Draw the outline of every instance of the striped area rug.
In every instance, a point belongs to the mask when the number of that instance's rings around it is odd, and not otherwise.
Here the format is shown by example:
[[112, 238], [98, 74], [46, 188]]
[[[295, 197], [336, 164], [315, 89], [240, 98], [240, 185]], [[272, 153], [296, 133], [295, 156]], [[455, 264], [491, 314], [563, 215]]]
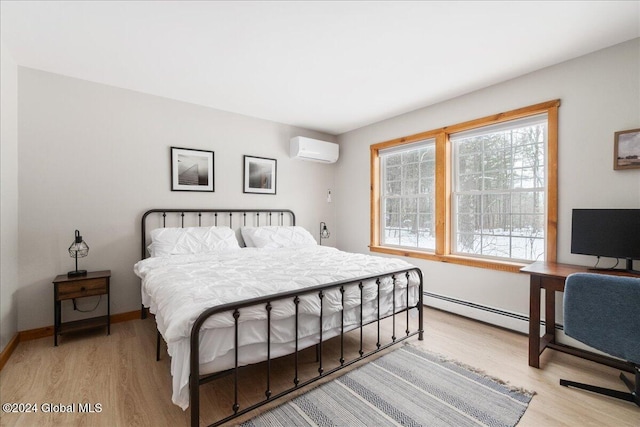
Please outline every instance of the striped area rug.
[[406, 345], [338, 378], [316, 388], [242, 424], [243, 427], [315, 426], [515, 426], [525, 412], [533, 394], [504, 385], [500, 382], [472, 371], [455, 363]]

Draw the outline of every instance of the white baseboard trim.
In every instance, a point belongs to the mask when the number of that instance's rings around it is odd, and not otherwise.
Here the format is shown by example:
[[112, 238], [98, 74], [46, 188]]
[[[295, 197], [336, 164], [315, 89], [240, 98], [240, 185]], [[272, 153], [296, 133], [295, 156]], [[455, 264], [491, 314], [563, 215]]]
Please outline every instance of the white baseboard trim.
[[464, 316], [487, 323], [526, 334], [528, 334], [529, 328], [529, 317], [525, 315], [491, 307], [467, 301], [433, 293], [424, 292], [424, 301], [425, 305]]

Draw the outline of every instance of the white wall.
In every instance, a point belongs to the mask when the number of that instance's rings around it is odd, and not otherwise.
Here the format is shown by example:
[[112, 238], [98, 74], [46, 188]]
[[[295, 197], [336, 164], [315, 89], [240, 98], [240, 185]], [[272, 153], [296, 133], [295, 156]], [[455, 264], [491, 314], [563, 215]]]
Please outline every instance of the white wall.
[[[558, 262], [592, 265], [596, 258], [570, 254], [571, 208], [605, 207], [640, 208], [640, 170], [613, 171], [613, 136], [615, 131], [640, 128], [640, 38], [554, 66], [460, 97], [368, 126], [339, 136], [341, 158], [336, 174], [336, 182], [343, 184], [335, 191], [338, 247], [346, 251], [368, 252], [370, 207], [369, 146], [375, 143], [413, 134], [559, 98], [561, 102], [559, 113], [559, 183]], [[407, 259], [423, 269], [426, 291], [528, 316], [528, 276], [423, 260]], [[487, 321], [526, 331], [526, 322], [513, 322], [503, 317], [448, 303], [429, 300], [431, 304]]]
[[[111, 269], [111, 313], [121, 313], [139, 309], [140, 301], [139, 281], [133, 272], [133, 264], [139, 260], [139, 220], [142, 213], [151, 208], [241, 208], [245, 207], [290, 208], [296, 213], [298, 222], [317, 236], [320, 220], [333, 227], [333, 205], [326, 202], [326, 191], [334, 186], [334, 166], [289, 159], [289, 138], [301, 135], [332, 141], [333, 137], [289, 126], [30, 69], [19, 67], [19, 175], [20, 249], [18, 307], [20, 313], [18, 329], [24, 330], [53, 325], [52, 278], [75, 268], [67, 252], [77, 228], [91, 248], [88, 257], [79, 260], [79, 268], [91, 270]], [[211, 150], [215, 152], [215, 193], [170, 192], [170, 146]], [[277, 195], [243, 194], [243, 158], [244, 154], [277, 159]], [[82, 317], [67, 305], [63, 309], [64, 321]], [[82, 309], [90, 308], [96, 300], [85, 299], [78, 302]]]
[[[15, 64], [2, 52], [2, 314], [2, 346], [11, 337], [18, 312], [17, 330], [25, 330], [53, 324], [52, 277], [73, 269], [73, 261], [66, 252], [76, 228], [80, 230], [91, 248], [89, 256], [79, 261], [81, 269], [112, 269], [112, 314], [139, 309], [139, 282], [131, 270], [139, 255], [139, 216], [152, 207], [279, 207], [295, 209], [299, 222], [317, 236], [318, 222], [326, 221], [333, 234], [327, 243], [354, 252], [369, 252], [369, 148], [371, 144], [560, 97], [559, 186], [559, 261], [581, 264], [593, 263], [592, 258], [569, 254], [571, 208], [578, 207], [640, 207], [640, 170], [613, 171], [612, 166], [613, 132], [640, 127], [640, 40], [635, 40], [448, 101], [341, 135], [341, 158], [335, 166], [295, 161], [288, 158], [288, 138], [299, 134], [331, 141], [332, 137], [284, 125], [25, 68], [17, 67], [19, 87], [18, 109], [13, 108], [17, 94]], [[424, 270], [426, 291], [528, 315], [528, 276], [411, 259]], [[170, 192], [169, 176], [169, 146], [214, 150], [216, 158], [216, 193]], [[278, 159], [278, 194], [274, 196], [242, 194], [242, 154]], [[450, 304], [446, 308], [499, 323], [493, 316]], [[18, 116], [19, 145], [15, 130], [5, 131], [5, 119], [14, 120]], [[64, 308], [65, 320], [83, 317]], [[19, 177], [17, 191], [5, 174]], [[332, 189], [333, 204], [326, 204], [326, 190]], [[20, 238], [19, 253], [14, 252], [18, 234]], [[7, 302], [6, 294], [13, 294], [14, 302]]]
[[17, 65], [4, 45], [0, 42], [0, 103], [0, 158], [1, 162], [0, 199], [0, 329], [0, 351], [4, 349], [6, 345], [17, 332], [18, 317], [16, 295], [18, 287], [18, 117], [18, 80]]

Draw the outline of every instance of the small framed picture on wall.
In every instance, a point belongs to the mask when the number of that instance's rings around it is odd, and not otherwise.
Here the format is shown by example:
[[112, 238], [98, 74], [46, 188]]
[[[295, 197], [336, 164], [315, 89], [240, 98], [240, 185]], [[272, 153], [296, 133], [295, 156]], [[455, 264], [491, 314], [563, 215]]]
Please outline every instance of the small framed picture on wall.
[[171, 191], [189, 191], [210, 192], [214, 192], [214, 152], [212, 151], [171, 147]]
[[244, 155], [244, 193], [267, 194], [276, 194], [277, 163], [276, 159], [273, 159]]
[[614, 170], [640, 168], [640, 129], [632, 129], [623, 131], [615, 132], [614, 137]]

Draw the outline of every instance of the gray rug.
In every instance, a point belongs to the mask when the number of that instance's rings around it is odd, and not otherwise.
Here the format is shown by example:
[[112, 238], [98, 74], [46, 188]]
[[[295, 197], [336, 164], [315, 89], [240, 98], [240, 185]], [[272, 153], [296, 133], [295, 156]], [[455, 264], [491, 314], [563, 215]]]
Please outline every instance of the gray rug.
[[525, 412], [533, 394], [522, 390], [515, 389], [460, 365], [417, 349], [408, 344], [394, 351], [340, 377], [316, 388], [242, 424], [246, 427], [277, 426], [488, 426], [515, 426]]

